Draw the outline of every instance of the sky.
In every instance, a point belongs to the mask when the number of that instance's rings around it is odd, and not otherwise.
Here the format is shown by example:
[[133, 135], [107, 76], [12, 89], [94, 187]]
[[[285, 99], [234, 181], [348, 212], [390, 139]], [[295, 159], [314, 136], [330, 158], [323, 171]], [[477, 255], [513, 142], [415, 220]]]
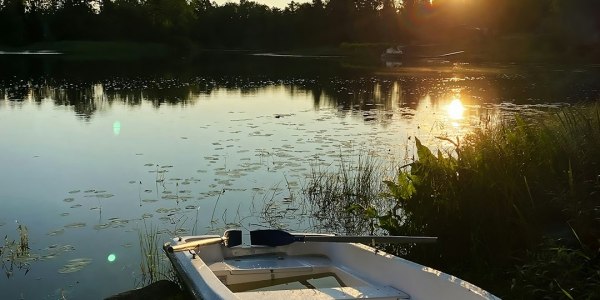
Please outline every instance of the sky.
[[[270, 7], [284, 8], [293, 0], [250, 0], [261, 4], [264, 4]], [[222, 5], [227, 2], [232, 2], [239, 3], [239, 0], [212, 0], [211, 2], [213, 1], [220, 5]], [[294, 0], [294, 2], [299, 3], [311, 2], [311, 0]]]

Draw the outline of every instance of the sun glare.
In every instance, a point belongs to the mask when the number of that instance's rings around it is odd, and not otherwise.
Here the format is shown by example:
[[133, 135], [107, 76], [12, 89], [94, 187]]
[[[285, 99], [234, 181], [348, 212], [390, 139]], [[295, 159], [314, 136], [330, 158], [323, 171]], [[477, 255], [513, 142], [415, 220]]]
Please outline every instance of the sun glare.
[[448, 104], [447, 108], [447, 112], [450, 119], [455, 120], [459, 120], [463, 118], [464, 111], [465, 109], [460, 99], [459, 98], [455, 98]]

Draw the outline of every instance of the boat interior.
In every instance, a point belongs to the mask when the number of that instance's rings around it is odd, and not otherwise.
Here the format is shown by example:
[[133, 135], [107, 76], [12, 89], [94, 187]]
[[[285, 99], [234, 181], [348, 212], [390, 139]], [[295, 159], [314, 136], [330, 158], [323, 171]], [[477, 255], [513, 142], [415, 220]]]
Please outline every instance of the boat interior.
[[256, 253], [256, 248], [252, 249], [252, 253], [239, 253], [245, 249], [243, 248], [233, 250], [237, 252], [220, 259], [211, 259], [211, 257], [201, 257], [218, 279], [241, 299], [355, 299], [359, 298], [380, 299], [410, 299], [409, 295], [399, 290], [389, 286], [380, 286], [372, 284], [356, 276], [352, 271], [335, 265], [328, 256], [320, 255], [289, 255], [285, 253], [270, 252], [274, 248], [266, 248], [262, 249], [264, 253]]

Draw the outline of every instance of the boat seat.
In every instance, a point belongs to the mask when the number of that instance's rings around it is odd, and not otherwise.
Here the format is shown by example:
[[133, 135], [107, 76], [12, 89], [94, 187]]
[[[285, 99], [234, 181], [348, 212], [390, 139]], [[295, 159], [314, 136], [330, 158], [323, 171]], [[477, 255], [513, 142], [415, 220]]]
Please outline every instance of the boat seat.
[[235, 294], [241, 299], [282, 300], [280, 299], [293, 300], [304, 300], [309, 299], [313, 300], [336, 299], [377, 299], [381, 300], [386, 299], [410, 299], [409, 295], [392, 287], [384, 286], [358, 286], [356, 287], [338, 287], [332, 288], [310, 289], [285, 290], [265, 291], [240, 292]]
[[233, 275], [244, 274], [277, 273], [302, 272], [310, 272], [320, 268], [324, 269], [331, 266], [331, 262], [327, 257], [313, 256], [285, 256], [281, 257], [277, 256], [263, 256], [260, 257], [242, 260], [231, 259], [227, 259], [221, 262], [216, 262], [210, 265], [210, 269], [216, 274], [221, 275], [228, 273]]

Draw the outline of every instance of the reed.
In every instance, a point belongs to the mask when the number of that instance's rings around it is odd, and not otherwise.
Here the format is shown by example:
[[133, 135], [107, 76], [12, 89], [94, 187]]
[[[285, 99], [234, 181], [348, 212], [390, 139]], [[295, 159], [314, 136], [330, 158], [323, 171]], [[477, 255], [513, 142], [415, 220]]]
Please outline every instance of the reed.
[[[382, 230], [392, 235], [430, 235], [440, 237], [435, 245], [407, 245], [386, 250], [405, 255], [410, 259], [459, 276], [502, 296], [517, 298], [529, 295], [539, 298], [554, 298], [559, 294], [563, 297], [594, 298], [592, 291], [600, 291], [600, 258], [600, 105], [583, 105], [553, 111], [542, 115], [517, 117], [473, 132], [461, 139], [452, 140], [455, 149], [433, 152], [416, 139], [417, 159], [400, 169], [392, 180], [388, 180], [375, 161], [367, 159], [359, 160], [358, 167], [349, 168], [343, 163], [335, 170], [313, 170], [305, 189], [305, 196], [319, 211], [318, 217], [329, 221], [320, 221], [334, 228], [342, 228], [350, 232], [366, 228], [372, 231]], [[564, 268], [574, 269], [568, 280], [550, 270]], [[543, 273], [553, 285], [542, 285], [532, 277]], [[575, 260], [578, 255], [587, 259]]]
[[17, 240], [13, 239], [10, 239], [7, 234], [4, 238], [4, 244], [0, 246], [0, 265], [8, 279], [14, 274], [15, 270], [19, 270], [24, 271], [24, 275], [28, 273], [31, 267], [30, 262], [36, 260], [36, 256], [30, 253], [29, 240], [29, 235], [27, 227], [21, 224], [18, 224], [17, 229], [19, 236]]
[[162, 245], [163, 237], [160, 233], [157, 227], [144, 223], [144, 228], [139, 230], [138, 234], [140, 246], [141, 257], [140, 266], [141, 279], [140, 286], [146, 286], [161, 280], [168, 280], [178, 282], [169, 262], [165, 259], [165, 255], [162, 251]]
[[371, 156], [362, 153], [353, 158], [340, 154], [337, 165], [331, 165], [323, 169], [319, 163], [313, 166], [305, 184], [302, 188], [302, 193], [305, 199], [312, 205], [315, 219], [321, 223], [316, 226], [329, 231], [347, 234], [373, 234], [376, 230], [373, 220], [376, 211], [375, 207], [385, 207], [386, 203], [382, 203], [381, 193], [386, 190], [381, 179], [389, 176], [389, 169], [385, 163]]

